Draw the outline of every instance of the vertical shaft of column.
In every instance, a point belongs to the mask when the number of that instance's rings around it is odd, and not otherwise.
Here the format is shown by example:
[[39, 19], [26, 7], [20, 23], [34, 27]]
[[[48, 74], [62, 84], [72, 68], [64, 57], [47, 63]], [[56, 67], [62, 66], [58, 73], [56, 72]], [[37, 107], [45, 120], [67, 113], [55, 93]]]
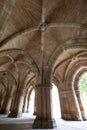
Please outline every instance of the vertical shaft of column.
[[75, 90], [75, 91], [77, 98], [80, 109], [82, 118], [84, 119], [82, 120], [87, 120], [86, 117], [85, 111], [82, 103], [80, 95], [80, 91], [79, 90]]
[[23, 112], [26, 113], [27, 111], [27, 103], [28, 105], [27, 97], [28, 99], [27, 95], [25, 95], [24, 102], [24, 108]]
[[12, 117], [20, 117], [22, 114], [23, 105], [24, 99], [24, 95], [22, 91], [20, 89], [19, 92], [18, 90], [14, 96], [12, 105], [10, 114], [7, 116]]
[[34, 107], [34, 111], [33, 115], [37, 115], [36, 114], [37, 109], [36, 111], [37, 107], [36, 108], [37, 101], [37, 92], [35, 88], [35, 96]]
[[34, 121], [33, 128], [45, 128], [43, 129], [48, 128], [52, 128], [56, 127], [56, 124], [52, 117], [51, 110], [51, 88], [48, 86], [44, 86], [38, 85], [36, 92], [37, 90], [37, 100], [36, 104], [37, 102], [36, 107], [37, 105], [36, 112], [36, 119]]
[[4, 114], [8, 114], [10, 110], [11, 103], [12, 99], [12, 96], [8, 95], [7, 94], [4, 98], [4, 100], [1, 108], [0, 113]]
[[4, 97], [1, 95], [0, 96], [0, 108], [1, 110], [2, 102]]
[[69, 90], [61, 91], [60, 94], [60, 98], [61, 112], [62, 118], [66, 120], [81, 120], [81, 113], [80, 113], [78, 104], [77, 99], [75, 93], [73, 89]]

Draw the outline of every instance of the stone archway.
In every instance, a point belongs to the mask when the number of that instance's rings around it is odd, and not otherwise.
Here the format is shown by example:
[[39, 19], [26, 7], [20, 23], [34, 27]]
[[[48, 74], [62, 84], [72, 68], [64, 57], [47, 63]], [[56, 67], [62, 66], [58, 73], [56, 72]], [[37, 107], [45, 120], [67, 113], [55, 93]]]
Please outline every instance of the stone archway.
[[14, 76], [11, 72], [7, 71], [0, 71], [0, 83], [3, 85], [4, 89], [4, 95], [2, 99], [3, 101], [0, 111], [1, 114], [9, 114], [10, 110], [11, 110], [11, 106], [12, 100], [14, 97], [14, 93], [16, 89], [17, 84], [16, 80]]
[[[80, 66], [83, 66], [84, 62], [84, 59], [86, 62], [87, 50], [86, 41], [85, 37], [84, 39], [77, 38], [77, 39], [72, 40], [68, 42], [68, 41], [62, 45], [61, 46], [59, 50], [59, 46], [56, 50], [53, 55], [49, 61], [49, 68], [52, 68], [53, 65], [53, 69], [51, 73], [49, 69], [49, 71], [48, 75], [51, 74], [52, 74], [52, 78], [55, 78], [52, 80], [56, 80], [57, 83], [59, 87], [60, 99], [61, 108], [62, 118], [68, 120], [81, 120], [80, 110], [79, 109], [78, 105], [78, 101], [77, 97], [76, 92], [73, 87], [73, 77], [75, 73], [76, 70], [75, 65], [79, 64], [78, 65], [78, 68], [80, 64]], [[84, 47], [85, 44], [85, 49]], [[54, 60], [56, 59], [56, 61]], [[84, 44], [81, 44], [82, 43]], [[54, 62], [55, 61], [55, 64]]]
[[[38, 70], [37, 66], [29, 54], [26, 54], [23, 50], [19, 49], [15, 48], [17, 49], [8, 49], [1, 51], [0, 52], [1, 63], [0, 66], [0, 70], [5, 71], [7, 71], [12, 74], [16, 82], [16, 87], [13, 98], [11, 105], [11, 111], [8, 116], [11, 117], [16, 117], [21, 115], [22, 101], [23, 103], [24, 93], [24, 85], [25, 85], [24, 83], [26, 79], [25, 79], [27, 74], [33, 72], [31, 73], [35, 73], [37, 75], [39, 74], [39, 70]], [[5, 58], [6, 62], [4, 60]], [[11, 80], [10, 81], [11, 83]]]
[[73, 79], [73, 86], [75, 90], [75, 92], [77, 96], [78, 101], [81, 113], [82, 118], [83, 120], [87, 120], [86, 114], [85, 107], [83, 104], [84, 101], [82, 100], [81, 95], [81, 91], [79, 82], [81, 77], [85, 74], [83, 73], [86, 73], [87, 69], [86, 62], [84, 62], [83, 67], [80, 67], [80, 65], [76, 72]]

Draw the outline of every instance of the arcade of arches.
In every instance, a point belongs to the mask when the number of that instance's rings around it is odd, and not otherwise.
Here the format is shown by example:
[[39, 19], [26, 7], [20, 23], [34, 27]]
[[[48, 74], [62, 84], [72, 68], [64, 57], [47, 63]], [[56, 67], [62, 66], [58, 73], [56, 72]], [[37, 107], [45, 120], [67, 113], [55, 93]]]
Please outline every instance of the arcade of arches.
[[59, 93], [60, 107], [61, 114], [61, 118], [67, 120], [75, 120], [77, 121], [82, 120], [86, 120], [85, 110], [84, 109], [80, 95], [80, 92], [78, 84], [79, 78], [83, 72], [87, 71], [87, 0], [0, 0], [0, 113], [7, 113], [9, 117], [17, 117], [21, 116], [22, 112], [28, 112], [30, 95], [33, 89], [35, 90], [34, 113], [36, 117], [32, 126], [34, 128], [52, 128], [56, 127], [56, 123], [52, 115], [52, 106], [51, 101], [52, 83], [56, 85]]

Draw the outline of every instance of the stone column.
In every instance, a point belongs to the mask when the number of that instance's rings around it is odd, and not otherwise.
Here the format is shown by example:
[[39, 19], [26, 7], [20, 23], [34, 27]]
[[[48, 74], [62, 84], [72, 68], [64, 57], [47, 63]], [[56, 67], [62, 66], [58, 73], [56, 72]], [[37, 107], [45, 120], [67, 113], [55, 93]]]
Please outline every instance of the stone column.
[[35, 88], [35, 95], [34, 106], [34, 111], [33, 115], [36, 115], [36, 110], [37, 112], [36, 108], [37, 96], [37, 92]]
[[85, 114], [85, 112], [81, 99], [80, 95], [80, 91], [79, 90], [75, 90], [75, 91], [77, 98], [80, 109], [82, 118], [83, 120], [87, 120], [87, 118]]
[[2, 102], [4, 97], [1, 95], [0, 96], [0, 109], [1, 111]]
[[37, 128], [35, 129], [41, 128], [45, 128], [43, 129], [48, 128], [52, 128], [56, 127], [56, 124], [53, 118], [52, 119], [52, 115], [51, 112], [52, 114], [51, 107], [51, 87], [46, 85], [44, 85], [46, 86], [38, 85], [36, 89], [37, 93], [37, 100], [36, 104], [37, 102], [36, 107], [37, 105], [36, 114], [36, 119], [34, 121], [33, 128]]
[[12, 101], [13, 101], [11, 108], [11, 112], [9, 113], [8, 117], [18, 117], [22, 116], [22, 111], [24, 99], [24, 95], [23, 90], [19, 89], [21, 90], [17, 90], [14, 96]]
[[0, 112], [2, 114], [8, 114], [10, 110], [11, 103], [12, 99], [12, 96], [6, 95], [4, 98], [4, 99]]
[[26, 113], [27, 108], [26, 110], [27, 104], [27, 95], [25, 95], [24, 100], [24, 105], [23, 103], [24, 107], [24, 113]]
[[62, 90], [59, 92], [60, 96], [60, 100], [61, 110], [61, 115], [63, 119], [68, 120], [81, 120], [81, 115], [80, 110], [78, 104], [77, 97], [76, 97], [74, 89], [73, 88], [70, 90]]

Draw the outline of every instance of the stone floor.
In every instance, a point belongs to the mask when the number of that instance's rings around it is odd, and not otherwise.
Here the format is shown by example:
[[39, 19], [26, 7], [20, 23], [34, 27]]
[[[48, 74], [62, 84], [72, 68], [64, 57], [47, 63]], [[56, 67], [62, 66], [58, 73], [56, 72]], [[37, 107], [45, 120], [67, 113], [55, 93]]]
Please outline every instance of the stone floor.
[[[24, 114], [22, 118], [8, 118], [7, 115], [0, 115], [0, 130], [32, 130], [32, 125], [35, 117], [33, 116]], [[77, 121], [79, 122], [75, 121], [66, 121], [61, 119], [57, 119], [59, 120], [56, 120], [57, 124], [57, 128], [53, 129], [54, 130], [87, 130], [87, 121]], [[46, 129], [49, 130], [51, 129]]]

